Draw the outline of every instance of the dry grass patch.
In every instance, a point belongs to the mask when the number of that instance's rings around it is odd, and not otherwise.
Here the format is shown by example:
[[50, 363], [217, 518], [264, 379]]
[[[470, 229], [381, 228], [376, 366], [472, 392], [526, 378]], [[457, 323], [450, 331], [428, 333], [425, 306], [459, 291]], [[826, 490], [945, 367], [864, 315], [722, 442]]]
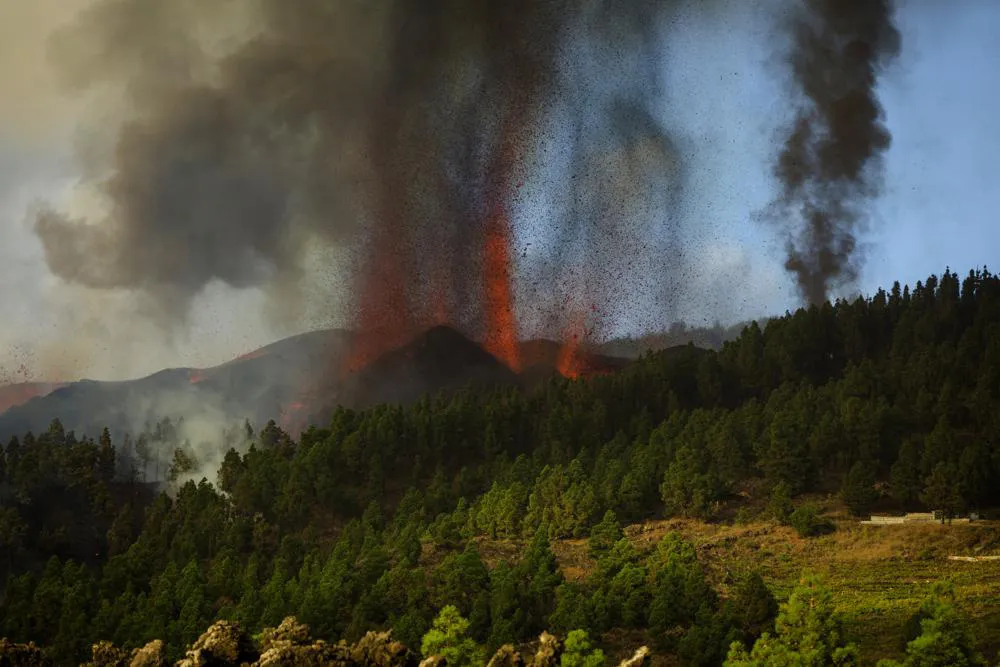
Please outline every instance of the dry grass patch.
[[931, 591], [933, 583], [949, 578], [956, 587], [959, 609], [968, 619], [988, 656], [994, 654], [1000, 645], [1000, 562], [959, 562], [947, 560], [949, 555], [985, 555], [1000, 552], [1000, 527], [990, 522], [959, 525], [922, 524], [891, 526], [862, 526], [851, 520], [839, 520], [837, 532], [823, 537], [802, 539], [790, 528], [766, 522], [735, 526], [674, 519], [630, 527], [626, 532], [638, 548], [649, 548], [673, 530], [693, 543], [714, 584], [724, 596], [736, 575], [752, 569], [759, 572], [780, 600], [786, 599], [804, 571], [823, 576], [845, 621], [845, 629], [861, 648], [864, 664], [873, 664], [882, 657], [898, 657], [901, 653], [905, 623]]
[[[786, 599], [805, 571], [821, 575], [829, 586], [849, 637], [860, 646], [864, 664], [875, 664], [880, 658], [901, 656], [905, 623], [930, 593], [934, 583], [947, 578], [954, 583], [960, 612], [967, 618], [986, 655], [994, 656], [1000, 648], [1000, 561], [966, 562], [948, 560], [948, 555], [1000, 555], [1000, 524], [987, 522], [960, 525], [920, 524], [885, 526], [862, 526], [852, 519], [839, 519], [835, 533], [817, 538], [802, 539], [792, 528], [762, 521], [737, 526], [686, 519], [666, 519], [628, 526], [623, 532], [641, 554], [650, 551], [670, 532], [676, 532], [693, 543], [712, 583], [724, 597], [738, 576], [749, 571], [758, 571], [780, 600]], [[586, 539], [554, 540], [552, 548], [563, 576], [570, 581], [584, 581], [594, 570]], [[517, 562], [529, 543], [525, 540], [477, 538], [477, 545], [484, 562], [492, 569], [502, 561]], [[617, 659], [650, 639], [643, 633], [617, 631], [603, 638], [606, 647]], [[423, 562], [429, 565], [440, 563], [450, 550], [425, 546]], [[655, 656], [654, 665], [676, 665], [671, 656]]]

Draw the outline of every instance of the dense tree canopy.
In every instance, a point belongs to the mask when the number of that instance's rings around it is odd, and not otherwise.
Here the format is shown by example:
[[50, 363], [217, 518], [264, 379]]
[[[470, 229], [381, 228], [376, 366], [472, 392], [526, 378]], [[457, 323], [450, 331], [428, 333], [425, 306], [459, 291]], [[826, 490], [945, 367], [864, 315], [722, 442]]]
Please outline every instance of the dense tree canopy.
[[[446, 639], [462, 618], [465, 636], [488, 648], [530, 637], [544, 629], [585, 631], [595, 638], [611, 628], [647, 629], [658, 644], [694, 664], [720, 664], [734, 640], [752, 643], [771, 628], [775, 602], [761, 582], [749, 579], [734, 597], [721, 598], [711, 587], [691, 545], [672, 534], [648, 553], [637, 553], [621, 532], [621, 524], [674, 514], [714, 520], [745, 488], [764, 489], [776, 519], [802, 523], [806, 535], [823, 523], [795, 501], [802, 492], [837, 492], [859, 516], [875, 506], [939, 509], [949, 514], [1000, 505], [1000, 279], [983, 269], [961, 279], [950, 271], [913, 286], [797, 311], [759, 326], [753, 323], [716, 353], [689, 346], [650, 353], [619, 373], [576, 381], [555, 379], [536, 390], [426, 397], [414, 405], [336, 411], [331, 421], [291, 438], [272, 422], [257, 431], [242, 424], [219, 437], [225, 452], [218, 469], [200, 470], [198, 446], [181, 440], [168, 419], [117, 444], [104, 432], [95, 440], [66, 431], [56, 418], [47, 432], [13, 439], [0, 449], [0, 635], [47, 645], [59, 661], [79, 660], [99, 637], [132, 647], [161, 636], [175, 655], [215, 618], [233, 618], [255, 631], [294, 613], [323, 638], [355, 637], [373, 627], [389, 627], [416, 648], [435, 622]], [[595, 568], [586, 580], [565, 581], [557, 568], [550, 540], [587, 537]], [[478, 546], [483, 538], [523, 543], [521, 553], [487, 566]], [[770, 638], [802, 651], [793, 605]], [[949, 623], [942, 611], [928, 633]]]

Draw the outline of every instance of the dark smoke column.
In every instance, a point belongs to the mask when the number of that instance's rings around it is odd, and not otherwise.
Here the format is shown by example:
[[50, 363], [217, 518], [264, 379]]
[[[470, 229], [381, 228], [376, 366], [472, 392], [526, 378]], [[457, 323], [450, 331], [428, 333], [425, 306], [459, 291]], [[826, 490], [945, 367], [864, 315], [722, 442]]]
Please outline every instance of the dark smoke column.
[[900, 38], [892, 20], [892, 0], [805, 0], [792, 19], [792, 44], [788, 59], [795, 89], [803, 98], [776, 164], [775, 173], [781, 185], [781, 194], [764, 215], [787, 233], [787, 269], [794, 273], [801, 293], [809, 304], [824, 303], [831, 287], [856, 279], [856, 234], [866, 218], [865, 207], [880, 190], [883, 170], [882, 157], [891, 141], [875, 91], [878, 71], [899, 54]]

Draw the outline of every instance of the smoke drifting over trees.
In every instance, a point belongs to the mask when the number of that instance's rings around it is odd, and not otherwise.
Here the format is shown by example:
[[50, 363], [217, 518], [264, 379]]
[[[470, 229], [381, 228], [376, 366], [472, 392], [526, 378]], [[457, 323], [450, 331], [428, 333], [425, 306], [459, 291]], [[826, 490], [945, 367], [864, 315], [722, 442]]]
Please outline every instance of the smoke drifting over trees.
[[[496, 354], [517, 334], [519, 318], [542, 322], [550, 335], [600, 334], [603, 320], [629, 308], [637, 292], [653, 297], [667, 322], [681, 250], [676, 211], [685, 166], [673, 140], [657, 118], [664, 48], [663, 28], [682, 1], [536, 0], [223, 1], [98, 0], [53, 39], [53, 58], [66, 84], [100, 104], [99, 123], [82, 128], [90, 137], [80, 157], [86, 183], [103, 195], [107, 218], [81, 221], [48, 206], [34, 220], [50, 269], [65, 280], [92, 287], [149, 293], [166, 323], [182, 323], [194, 298], [215, 280], [237, 287], [295, 285], [308, 250], [322, 244], [351, 250], [348, 286], [355, 326], [372, 334], [364, 340], [381, 349], [433, 323], [448, 322], [484, 339]], [[807, 299], [823, 293], [831, 278], [849, 275], [851, 229], [859, 217], [848, 199], [869, 192], [862, 168], [887, 142], [872, 94], [875, 65], [891, 30], [885, 3], [861, 3], [872, 10], [835, 10], [830, 0], [796, 24], [795, 72], [809, 102], [781, 158], [782, 206], [807, 218], [807, 232], [795, 236], [789, 267], [801, 275]], [[542, 184], [559, 203], [543, 224], [556, 249], [534, 268], [530, 303], [513, 303], [516, 252], [511, 243], [521, 183], [543, 177], [541, 145], [554, 134], [569, 146], [565, 175]], [[709, 2], [700, 10], [719, 11], [719, 3]], [[834, 84], [817, 84], [832, 71]]]
[[788, 252], [786, 267], [794, 274], [805, 301], [814, 304], [825, 302], [831, 287], [855, 279], [857, 272], [857, 232], [867, 217], [865, 207], [881, 188], [883, 155], [891, 141], [876, 94], [877, 71], [900, 53], [900, 36], [892, 22], [893, 0], [807, 0], [791, 20], [792, 46], [787, 58], [794, 85], [804, 99], [789, 130], [774, 169], [782, 190], [769, 215], [786, 229]]

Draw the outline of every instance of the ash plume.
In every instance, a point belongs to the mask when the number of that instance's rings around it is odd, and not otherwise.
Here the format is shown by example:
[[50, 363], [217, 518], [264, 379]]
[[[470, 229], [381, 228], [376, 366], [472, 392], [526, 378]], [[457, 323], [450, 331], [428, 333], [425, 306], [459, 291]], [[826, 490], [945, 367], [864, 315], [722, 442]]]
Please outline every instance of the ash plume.
[[764, 215], [787, 233], [787, 269], [794, 274], [801, 294], [808, 304], [824, 303], [832, 287], [852, 281], [857, 275], [857, 233], [867, 219], [865, 208], [881, 188], [883, 166], [882, 158], [891, 141], [875, 91], [879, 70], [899, 54], [901, 37], [893, 23], [893, 0], [805, 0], [790, 21], [792, 44], [787, 57], [795, 92], [801, 101], [774, 168], [781, 190], [779, 197]]
[[[550, 276], [575, 275], [567, 289], [588, 291], [585, 301], [616, 302], [637, 271], [626, 267], [655, 225], [664, 190], [676, 189], [677, 159], [665, 130], [654, 119], [660, 29], [677, 3], [664, 0], [373, 0], [261, 0], [206, 2], [199, 0], [97, 0], [52, 40], [52, 58], [65, 84], [94, 104], [96, 119], [80, 129], [84, 184], [102, 196], [105, 216], [89, 220], [47, 205], [33, 220], [51, 270], [66, 281], [94, 288], [138, 292], [151, 297], [165, 326], [182, 325], [195, 297], [215, 281], [244, 288], [294, 284], [307, 249], [321, 243], [352, 250], [343, 293], [353, 300], [354, 325], [381, 349], [420, 328], [441, 320], [488, 339], [490, 326], [518, 327], [511, 317], [485, 311], [514, 306], [510, 288], [489, 283], [514, 260], [510, 239], [519, 183], [538, 175], [540, 135], [562, 114], [574, 128], [570, 149], [593, 167], [558, 214], [544, 224], [550, 237], [573, 240], [546, 259]], [[644, 279], [669, 283], [669, 261], [643, 263]], [[543, 187], [565, 192], [566, 183], [550, 182]], [[638, 209], [640, 221], [623, 218]], [[586, 182], [601, 186], [583, 193]]]

